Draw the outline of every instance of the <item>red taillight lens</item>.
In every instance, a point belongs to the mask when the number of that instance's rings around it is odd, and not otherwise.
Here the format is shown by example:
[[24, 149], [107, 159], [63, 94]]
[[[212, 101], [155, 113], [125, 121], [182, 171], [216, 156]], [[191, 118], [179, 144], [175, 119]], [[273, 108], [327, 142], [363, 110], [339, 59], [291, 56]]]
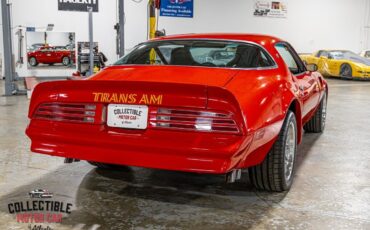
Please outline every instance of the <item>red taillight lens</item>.
[[98, 124], [102, 123], [102, 116], [97, 114], [97, 105], [91, 104], [78, 104], [56, 103], [46, 103], [40, 105], [37, 109], [33, 117], [37, 119], [42, 119], [58, 121], [74, 122], [85, 123]]
[[160, 108], [156, 110], [150, 112], [150, 126], [155, 128], [179, 129], [192, 131], [211, 132], [219, 132], [226, 133], [239, 134], [240, 130], [231, 113], [224, 113], [208, 111], [203, 111], [176, 109], [172, 109]]

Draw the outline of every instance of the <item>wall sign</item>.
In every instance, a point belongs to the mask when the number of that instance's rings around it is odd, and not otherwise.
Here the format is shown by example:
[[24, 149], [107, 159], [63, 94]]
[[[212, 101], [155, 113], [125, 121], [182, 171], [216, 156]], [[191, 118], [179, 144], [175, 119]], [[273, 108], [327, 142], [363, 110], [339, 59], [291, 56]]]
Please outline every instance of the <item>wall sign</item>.
[[178, 17], [193, 18], [194, 8], [194, 1], [192, 0], [161, 0], [160, 12], [160, 16], [174, 17]]
[[35, 32], [36, 30], [36, 28], [34, 27], [27, 27], [26, 30], [26, 32]]
[[58, 0], [58, 10], [61, 11], [75, 11], [88, 12], [88, 7], [92, 7], [93, 8], [93, 12], [98, 12], [99, 10], [99, 4], [98, 0]]
[[287, 5], [285, 2], [279, 1], [256, 0], [255, 0], [254, 11], [254, 16], [259, 17], [265, 17], [282, 18], [286, 18], [287, 16]]

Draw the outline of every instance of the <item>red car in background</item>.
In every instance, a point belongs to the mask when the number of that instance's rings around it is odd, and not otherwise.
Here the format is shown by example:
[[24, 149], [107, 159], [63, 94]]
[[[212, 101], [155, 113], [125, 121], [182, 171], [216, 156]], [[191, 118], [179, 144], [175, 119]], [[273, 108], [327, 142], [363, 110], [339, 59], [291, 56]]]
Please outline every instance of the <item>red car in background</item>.
[[[243, 34], [204, 34], [200, 35], [184, 35], [165, 37], [142, 43], [112, 66], [85, 80], [49, 82], [39, 84], [34, 90], [29, 110], [30, 123], [26, 131], [32, 142], [31, 149], [34, 152], [67, 158], [67, 162], [85, 160], [98, 167], [111, 169], [115, 165], [133, 166], [209, 174], [225, 174], [229, 183], [241, 178], [241, 169], [249, 169], [250, 180], [256, 188], [271, 191], [284, 191], [290, 189], [294, 175], [297, 146], [302, 141], [303, 131], [321, 133], [325, 128], [328, 88], [325, 80], [314, 65], [306, 67], [290, 44], [275, 37]], [[221, 59], [213, 60], [212, 55], [216, 52], [228, 53]]]
[[64, 48], [49, 46], [44, 46], [32, 51], [31, 51], [27, 53], [28, 59], [28, 63], [32, 66], [34, 67], [40, 64], [53, 64], [60, 63], [66, 66], [70, 65], [72, 60], [73, 63], [75, 63], [75, 51]]

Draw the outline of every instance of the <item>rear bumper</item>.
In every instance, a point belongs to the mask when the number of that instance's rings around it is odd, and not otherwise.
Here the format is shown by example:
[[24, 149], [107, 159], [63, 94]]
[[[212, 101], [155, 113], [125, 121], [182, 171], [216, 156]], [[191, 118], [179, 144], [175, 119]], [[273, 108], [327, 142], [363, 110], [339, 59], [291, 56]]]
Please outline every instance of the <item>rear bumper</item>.
[[61, 123], [39, 120], [32, 120], [26, 131], [32, 142], [31, 149], [34, 152], [55, 156], [106, 163], [171, 170], [215, 174], [224, 174], [236, 168], [245, 157], [252, 142], [252, 135], [247, 136], [207, 133], [183, 132], [175, 131], [150, 129], [143, 131], [138, 131], [109, 128], [104, 125], [92, 125]]

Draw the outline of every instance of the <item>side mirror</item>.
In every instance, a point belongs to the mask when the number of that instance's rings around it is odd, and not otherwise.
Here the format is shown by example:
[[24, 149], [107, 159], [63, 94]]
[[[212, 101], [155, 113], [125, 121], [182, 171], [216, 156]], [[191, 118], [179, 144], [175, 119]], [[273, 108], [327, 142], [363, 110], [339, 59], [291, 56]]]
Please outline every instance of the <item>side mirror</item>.
[[306, 66], [307, 70], [311, 72], [315, 72], [318, 71], [318, 66], [315, 64], [307, 64]]
[[327, 59], [329, 58], [325, 56], [321, 56], [320, 59]]

